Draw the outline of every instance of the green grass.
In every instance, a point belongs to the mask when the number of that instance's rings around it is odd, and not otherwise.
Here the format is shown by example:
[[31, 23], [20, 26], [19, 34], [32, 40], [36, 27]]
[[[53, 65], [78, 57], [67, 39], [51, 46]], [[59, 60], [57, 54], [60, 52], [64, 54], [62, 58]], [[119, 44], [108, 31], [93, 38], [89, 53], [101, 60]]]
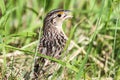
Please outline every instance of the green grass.
[[[61, 65], [60, 70], [56, 71], [52, 79], [55, 80], [61, 75], [64, 75], [63, 80], [82, 80], [80, 79], [89, 80], [95, 79], [98, 80], [104, 80], [108, 78], [111, 79], [115, 80], [119, 80], [120, 78], [120, 43], [120, 1], [118, 0], [15, 0], [0, 0], [0, 79], [4, 79], [6, 78], [9, 80], [23, 80], [24, 77], [26, 73], [31, 71], [33, 67], [33, 63], [36, 56], [41, 56], [56, 62]], [[45, 16], [50, 10], [56, 9], [58, 8], [67, 9], [72, 11], [73, 17], [71, 20], [67, 20], [63, 25], [64, 32], [65, 32], [68, 37], [68, 41], [64, 50], [63, 54], [66, 58], [63, 60], [58, 60], [54, 58], [47, 56], [37, 54], [38, 41], [40, 38], [42, 33], [41, 29], [43, 25], [43, 20]], [[66, 51], [68, 47], [71, 47], [70, 51]], [[73, 47], [69, 45], [72, 42], [74, 44]]]

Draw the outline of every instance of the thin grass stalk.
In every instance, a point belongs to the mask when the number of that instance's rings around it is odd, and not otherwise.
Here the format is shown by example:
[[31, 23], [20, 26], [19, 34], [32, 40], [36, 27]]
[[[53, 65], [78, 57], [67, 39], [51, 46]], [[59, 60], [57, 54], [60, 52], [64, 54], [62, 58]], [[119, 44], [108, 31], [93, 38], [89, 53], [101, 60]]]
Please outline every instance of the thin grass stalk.
[[102, 7], [101, 7], [99, 16], [98, 21], [96, 24], [97, 27], [96, 30], [91, 38], [89, 46], [87, 52], [87, 54], [86, 54], [84, 59], [79, 69], [79, 71], [77, 75], [76, 76], [76, 80], [81, 80], [81, 78], [84, 72], [83, 73], [85, 64], [86, 63], [88, 59], [88, 55], [90, 54], [92, 47], [93, 41], [95, 40], [97, 33], [98, 35], [98, 30], [97, 30], [99, 25], [101, 21], [101, 18], [104, 6], [105, 1], [103, 0], [102, 1]]

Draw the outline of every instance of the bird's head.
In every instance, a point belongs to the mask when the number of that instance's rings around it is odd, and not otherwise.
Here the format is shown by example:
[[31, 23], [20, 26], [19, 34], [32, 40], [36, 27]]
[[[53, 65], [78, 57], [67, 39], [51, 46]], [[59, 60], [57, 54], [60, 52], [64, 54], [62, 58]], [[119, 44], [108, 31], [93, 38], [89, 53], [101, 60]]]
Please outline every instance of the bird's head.
[[69, 18], [72, 18], [71, 11], [69, 10], [57, 9], [58, 10], [53, 10], [49, 12], [45, 18], [44, 22], [49, 22], [48, 25], [49, 23], [59, 28], [63, 26], [62, 25], [63, 21]]

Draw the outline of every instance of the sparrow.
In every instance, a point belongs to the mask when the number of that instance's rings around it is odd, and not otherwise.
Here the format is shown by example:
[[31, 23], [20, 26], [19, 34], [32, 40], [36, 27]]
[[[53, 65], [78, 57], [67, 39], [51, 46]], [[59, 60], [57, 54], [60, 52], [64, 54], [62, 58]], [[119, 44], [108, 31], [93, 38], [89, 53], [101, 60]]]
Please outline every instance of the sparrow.
[[[45, 55], [56, 58], [57, 59], [59, 59], [61, 56], [61, 54], [64, 50], [65, 44], [66, 46], [67, 37], [64, 32], [62, 28], [62, 25], [65, 20], [69, 18], [72, 18], [71, 12], [70, 10], [56, 9], [57, 10], [53, 10], [48, 13], [44, 19], [42, 30], [43, 33], [41, 38], [40, 38], [38, 50], [39, 53]], [[34, 64], [34, 73], [33, 73], [36, 79], [40, 77], [43, 74], [45, 74], [45, 71], [49, 70], [45, 67], [51, 67], [48, 65], [52, 64], [51, 61], [41, 57], [37, 57]]]

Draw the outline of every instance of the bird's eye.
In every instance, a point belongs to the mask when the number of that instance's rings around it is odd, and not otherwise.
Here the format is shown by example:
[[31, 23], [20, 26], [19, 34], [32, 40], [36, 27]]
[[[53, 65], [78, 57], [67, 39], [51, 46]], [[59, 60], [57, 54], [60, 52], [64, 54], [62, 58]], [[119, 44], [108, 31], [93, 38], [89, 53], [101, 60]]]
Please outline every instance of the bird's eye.
[[59, 17], [61, 17], [61, 14], [56, 15]]

